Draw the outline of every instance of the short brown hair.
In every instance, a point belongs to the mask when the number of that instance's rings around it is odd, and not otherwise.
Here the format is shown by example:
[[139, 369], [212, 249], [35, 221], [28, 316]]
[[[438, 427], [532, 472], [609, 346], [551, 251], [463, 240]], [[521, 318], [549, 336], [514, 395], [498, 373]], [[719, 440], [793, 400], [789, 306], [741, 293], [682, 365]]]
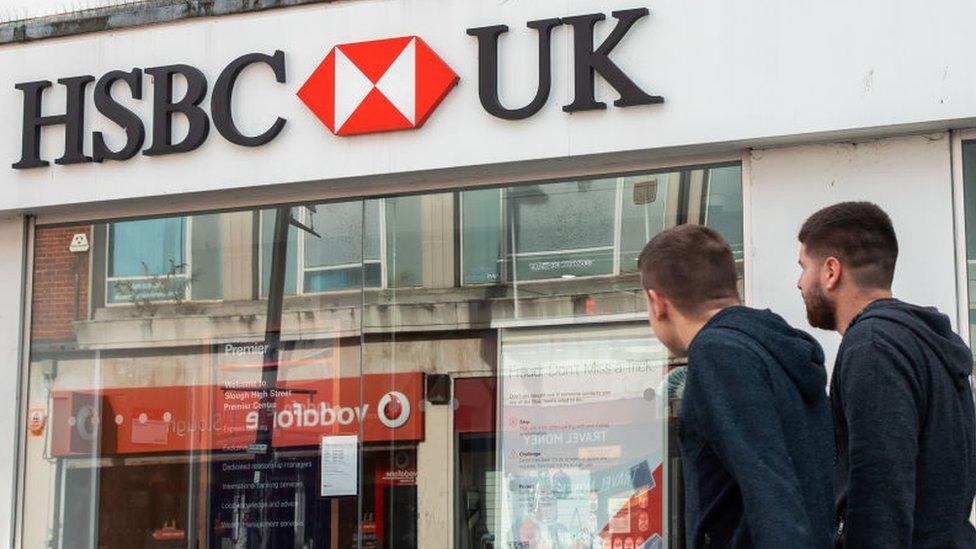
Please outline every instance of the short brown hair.
[[694, 315], [702, 312], [711, 303], [721, 300], [738, 299], [737, 276], [733, 255], [730, 246], [718, 232], [705, 226], [688, 224], [677, 226], [659, 233], [646, 244], [638, 260], [642, 283], [645, 289], [654, 290], [669, 298], [681, 312]]
[[870, 288], [891, 289], [898, 253], [898, 242], [890, 217], [876, 204], [869, 202], [841, 202], [818, 211], [809, 217], [803, 225], [797, 237], [805, 247], [808, 255], [821, 259], [834, 256], [851, 272], [854, 282], [861, 287]]

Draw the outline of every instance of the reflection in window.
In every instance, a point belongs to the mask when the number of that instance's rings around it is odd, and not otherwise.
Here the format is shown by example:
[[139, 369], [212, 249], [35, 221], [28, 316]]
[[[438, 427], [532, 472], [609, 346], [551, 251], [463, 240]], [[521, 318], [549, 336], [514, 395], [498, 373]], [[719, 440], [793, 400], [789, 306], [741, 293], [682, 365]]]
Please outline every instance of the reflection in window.
[[[303, 234], [304, 267], [302, 293], [310, 293], [357, 288], [361, 286], [376, 287], [381, 285], [381, 262], [378, 230], [363, 232], [364, 205], [360, 201], [316, 206], [314, 210], [307, 210], [309, 224], [320, 236], [309, 233]], [[374, 229], [378, 216], [378, 203], [372, 202], [365, 205], [365, 218], [369, 221], [366, 225]]]
[[706, 171], [707, 177], [707, 187], [704, 224], [720, 232], [730, 244], [736, 259], [743, 259], [742, 196], [741, 167], [737, 165], [710, 169]]
[[[623, 547], [680, 546], [680, 468], [674, 453], [671, 394], [680, 376], [650, 333], [635, 263], [644, 242], [669, 226], [696, 221], [719, 229], [742, 258], [741, 172], [738, 166], [718, 166], [413, 196], [370, 198], [287, 207], [296, 222], [288, 232], [282, 300], [267, 301], [276, 210], [274, 206], [212, 214], [36, 229], [30, 360], [24, 413], [41, 421], [25, 439], [23, 496], [24, 547], [293, 547], [363, 548], [560, 546]], [[338, 449], [339, 441], [356, 460], [322, 474], [325, 442]], [[72, 254], [66, 246], [78, 232], [92, 235], [90, 252]], [[151, 307], [104, 306], [152, 301]], [[158, 291], [160, 278], [173, 285]]]
[[[299, 222], [309, 227], [314, 233], [304, 232], [293, 226], [289, 230], [285, 293], [290, 295], [370, 288], [385, 288], [419, 286], [422, 282], [422, 249], [420, 223], [421, 197], [397, 197], [384, 199], [319, 204], [293, 208], [293, 214]], [[275, 210], [268, 209], [260, 212], [262, 296], [266, 295], [269, 282]]]
[[[366, 201], [367, 207], [379, 207], [383, 209], [385, 222], [381, 233], [385, 241], [387, 287], [397, 288], [401, 287], [420, 286], [422, 282], [422, 237], [421, 222], [423, 218], [422, 209], [422, 196], [407, 196], [377, 200]], [[367, 234], [380, 228], [373, 224], [367, 230]]]
[[109, 223], [107, 227], [107, 236], [106, 303], [111, 303], [179, 302], [187, 299], [204, 300], [220, 299], [221, 295], [220, 228], [218, 215], [203, 215], [191, 217], [178, 217]]
[[741, 167], [736, 165], [703, 169], [502, 188], [461, 192], [461, 269], [463, 284], [511, 282], [621, 274], [636, 271], [637, 258], [644, 244], [657, 233], [669, 227], [684, 223], [706, 224], [722, 233], [730, 243], [737, 258], [742, 258]]

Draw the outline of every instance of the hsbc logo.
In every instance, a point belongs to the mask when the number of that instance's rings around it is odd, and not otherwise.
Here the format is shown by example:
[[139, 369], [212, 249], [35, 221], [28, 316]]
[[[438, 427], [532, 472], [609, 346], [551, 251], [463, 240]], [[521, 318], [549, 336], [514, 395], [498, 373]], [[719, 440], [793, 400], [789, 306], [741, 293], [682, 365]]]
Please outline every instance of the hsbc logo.
[[458, 82], [458, 75], [418, 36], [403, 37], [341, 45], [334, 47], [298, 92], [298, 96], [335, 135], [349, 135], [415, 128], [422, 126], [440, 102]]
[[[184, 64], [111, 71], [97, 79], [90, 74], [57, 79], [65, 89], [66, 105], [61, 114], [42, 114], [55, 109], [42, 105], [45, 90], [54, 85], [48, 80], [18, 83], [14, 87], [23, 93], [22, 152], [13, 169], [28, 169], [50, 165], [41, 155], [42, 128], [61, 125], [64, 131], [64, 154], [53, 161], [60, 165], [129, 160], [137, 155], [154, 156], [187, 153], [199, 148], [210, 135], [211, 124], [226, 141], [242, 147], [260, 147], [279, 137], [288, 120], [280, 116], [263, 131], [247, 134], [239, 128], [234, 115], [232, 98], [240, 74], [251, 65], [266, 65], [278, 84], [287, 84], [286, 55], [281, 50], [269, 53], [251, 53], [235, 59], [220, 72], [211, 88], [202, 70]], [[297, 92], [298, 98], [336, 137], [421, 128], [460, 80], [454, 70], [418, 35], [333, 45]], [[606, 109], [608, 105], [594, 96], [597, 75], [619, 95], [612, 105], [618, 108], [662, 103], [664, 98], [647, 93], [616, 64], [610, 55], [637, 23], [650, 13], [645, 7], [611, 12], [614, 22], [606, 38], [597, 45], [594, 32], [597, 25], [610, 25], [605, 14], [597, 13], [530, 21], [525, 25], [537, 34], [538, 74], [534, 99], [522, 106], [503, 105], [499, 97], [499, 40], [510, 28], [498, 25], [466, 29], [466, 34], [476, 39], [478, 86], [478, 101], [486, 113], [504, 120], [521, 120], [533, 116], [549, 102], [552, 78], [552, 35], [562, 26], [572, 31], [573, 98], [561, 108], [567, 113]], [[127, 93], [131, 100], [142, 101], [147, 74], [152, 91], [150, 125], [115, 96]], [[107, 130], [84, 135], [89, 88], [97, 111], [111, 124]], [[188, 132], [174, 140], [174, 117], [184, 118]], [[181, 98], [174, 97], [177, 79], [186, 83]], [[109, 147], [109, 141], [122, 142], [122, 147]], [[106, 139], [107, 133], [115, 134], [115, 139]], [[147, 147], [147, 126], [151, 126]]]

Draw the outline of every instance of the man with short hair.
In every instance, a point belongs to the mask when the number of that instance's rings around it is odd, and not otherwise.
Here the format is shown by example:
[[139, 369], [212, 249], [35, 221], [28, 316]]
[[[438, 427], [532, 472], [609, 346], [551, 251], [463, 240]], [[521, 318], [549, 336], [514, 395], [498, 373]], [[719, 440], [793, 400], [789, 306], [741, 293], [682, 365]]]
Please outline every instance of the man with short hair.
[[797, 549], [830, 547], [832, 530], [832, 427], [826, 393], [827, 378], [820, 346], [810, 336], [789, 326], [782, 318], [769, 311], [740, 306], [734, 260], [727, 242], [713, 229], [695, 225], [682, 225], [660, 233], [647, 244], [638, 259], [651, 326], [658, 339], [675, 355], [688, 358], [687, 380], [681, 405], [681, 448], [685, 485], [685, 523], [688, 547]]
[[866, 202], [844, 202], [822, 209], [811, 216], [799, 231], [801, 276], [798, 282], [812, 327], [838, 331], [843, 336], [831, 380], [831, 397], [838, 452], [836, 486], [837, 547], [930, 548], [976, 548], [976, 531], [968, 520], [976, 493], [976, 421], [971, 384], [972, 354], [961, 338], [952, 331], [949, 319], [934, 308], [915, 306], [893, 298], [891, 288], [899, 247], [890, 217], [877, 205]]

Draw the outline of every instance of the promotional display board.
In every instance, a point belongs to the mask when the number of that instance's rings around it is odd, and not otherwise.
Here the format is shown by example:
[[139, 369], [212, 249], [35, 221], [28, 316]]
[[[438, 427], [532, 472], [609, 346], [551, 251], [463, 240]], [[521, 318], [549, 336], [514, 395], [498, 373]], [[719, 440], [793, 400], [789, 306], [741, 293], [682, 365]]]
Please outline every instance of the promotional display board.
[[611, 547], [656, 548], [663, 542], [663, 466], [665, 451], [665, 408], [657, 401], [667, 356], [662, 346], [645, 335], [646, 326], [509, 330], [502, 333], [498, 413], [498, 458], [500, 462], [497, 542], [503, 547], [603, 547], [608, 541]]

